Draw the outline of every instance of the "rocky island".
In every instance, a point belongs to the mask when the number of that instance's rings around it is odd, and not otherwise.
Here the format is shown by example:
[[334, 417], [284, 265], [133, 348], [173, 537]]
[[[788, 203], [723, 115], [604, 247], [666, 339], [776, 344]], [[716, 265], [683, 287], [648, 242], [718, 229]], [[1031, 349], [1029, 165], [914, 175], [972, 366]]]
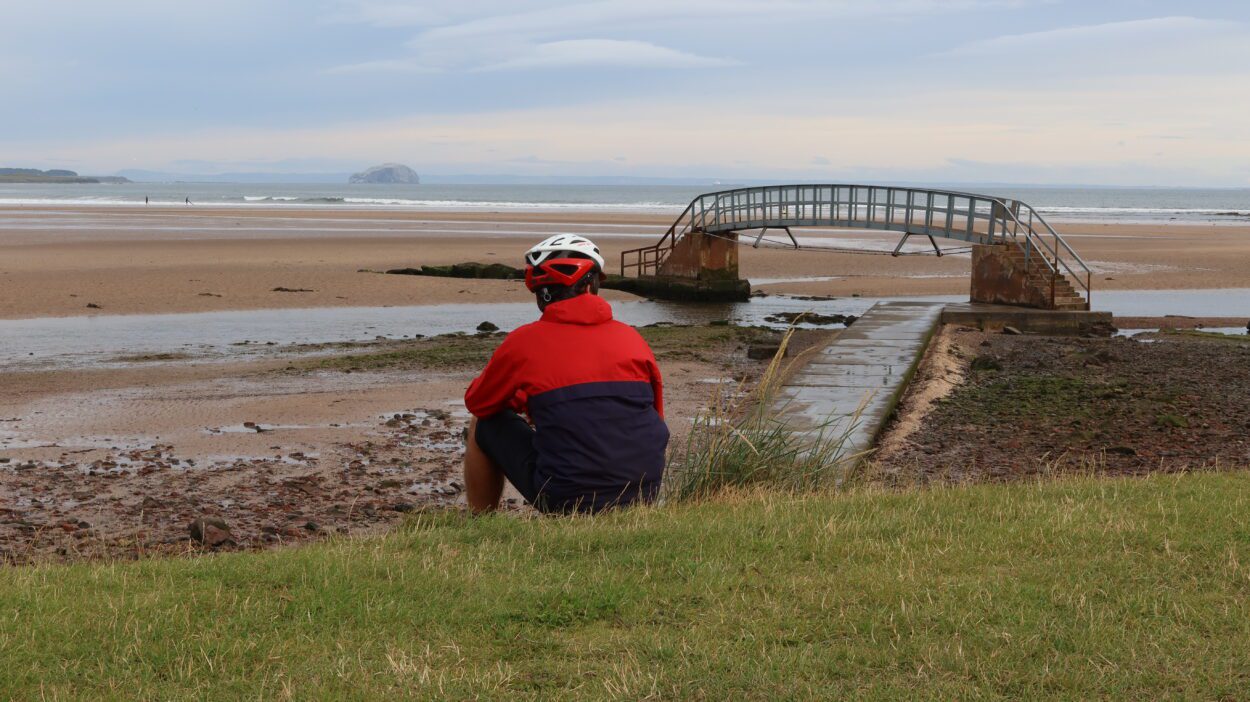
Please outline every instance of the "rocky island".
[[354, 184], [362, 183], [377, 184], [419, 184], [420, 180], [417, 173], [405, 165], [393, 163], [388, 163], [369, 168], [361, 172], [353, 174], [349, 179], [349, 183]]
[[45, 170], [30, 168], [0, 168], [0, 182], [7, 183], [128, 183], [128, 179], [118, 176], [80, 176], [75, 171], [57, 169]]

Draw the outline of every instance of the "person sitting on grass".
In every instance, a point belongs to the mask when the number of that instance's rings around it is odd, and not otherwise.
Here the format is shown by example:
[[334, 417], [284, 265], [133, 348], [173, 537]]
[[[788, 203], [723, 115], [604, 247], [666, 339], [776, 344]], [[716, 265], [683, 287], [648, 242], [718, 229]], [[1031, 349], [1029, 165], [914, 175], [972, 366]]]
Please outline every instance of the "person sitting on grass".
[[472, 414], [466, 444], [464, 469], [467, 503], [474, 513], [498, 508], [505, 478], [539, 511], [551, 513], [592, 512], [656, 498], [661, 481], [669, 432], [663, 417], [662, 380], [653, 352], [634, 328], [613, 319], [611, 306], [598, 295], [605, 263], [596, 245], [576, 235], [555, 235], [532, 247], [526, 254], [526, 286], [536, 297], [541, 319], [510, 332], [466, 392], [465, 405]]

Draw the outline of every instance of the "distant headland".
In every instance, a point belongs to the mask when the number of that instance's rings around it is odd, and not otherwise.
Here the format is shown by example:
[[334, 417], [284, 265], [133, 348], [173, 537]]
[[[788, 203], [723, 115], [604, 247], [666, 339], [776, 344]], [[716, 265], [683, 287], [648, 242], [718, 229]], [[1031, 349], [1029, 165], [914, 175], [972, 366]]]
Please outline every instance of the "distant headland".
[[393, 163], [388, 163], [369, 168], [363, 171], [350, 176], [349, 183], [356, 184], [364, 183], [373, 184], [419, 184], [420, 180], [417, 173], [405, 165]]
[[107, 183], [114, 184], [131, 182], [127, 178], [119, 176], [81, 176], [74, 171], [57, 169], [43, 170], [28, 168], [0, 168], [0, 183], [61, 183], [78, 184]]

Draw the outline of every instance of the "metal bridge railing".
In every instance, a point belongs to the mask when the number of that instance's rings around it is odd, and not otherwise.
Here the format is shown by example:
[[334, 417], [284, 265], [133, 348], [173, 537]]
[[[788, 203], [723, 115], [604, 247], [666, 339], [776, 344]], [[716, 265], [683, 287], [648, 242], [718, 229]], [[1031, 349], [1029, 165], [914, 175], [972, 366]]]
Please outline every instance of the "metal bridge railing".
[[678, 241], [693, 230], [714, 234], [754, 229], [797, 227], [833, 227], [898, 231], [907, 236], [918, 235], [980, 243], [1014, 242], [1023, 250], [1027, 265], [1039, 260], [1052, 278], [1052, 303], [1055, 276], [1066, 275], [1090, 297], [1092, 278], [1090, 267], [1034, 208], [1017, 200], [957, 191], [846, 184], [760, 186], [707, 193], [694, 198], [656, 244], [621, 252], [621, 274], [656, 275]]

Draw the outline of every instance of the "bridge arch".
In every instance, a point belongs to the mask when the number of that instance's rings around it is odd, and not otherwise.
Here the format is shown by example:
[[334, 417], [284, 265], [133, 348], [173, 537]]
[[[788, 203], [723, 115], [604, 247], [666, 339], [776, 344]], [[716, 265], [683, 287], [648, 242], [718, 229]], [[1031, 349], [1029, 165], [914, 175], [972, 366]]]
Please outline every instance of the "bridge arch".
[[[656, 244], [622, 252], [620, 275], [692, 280], [695, 284], [737, 280], [737, 246], [752, 239], [746, 232], [757, 231], [753, 244], [760, 245], [767, 230], [815, 227], [894, 231], [902, 235], [895, 255], [910, 236], [926, 236], [938, 251], [937, 238], [973, 244], [972, 300], [986, 302], [1003, 302], [1055, 309], [1088, 309], [1092, 275], [1088, 266], [1055, 229], [1031, 205], [1015, 199], [951, 190], [852, 184], [793, 184], [749, 187], [705, 193], [694, 198]], [[803, 248], [798, 239], [789, 236], [794, 248]]]

